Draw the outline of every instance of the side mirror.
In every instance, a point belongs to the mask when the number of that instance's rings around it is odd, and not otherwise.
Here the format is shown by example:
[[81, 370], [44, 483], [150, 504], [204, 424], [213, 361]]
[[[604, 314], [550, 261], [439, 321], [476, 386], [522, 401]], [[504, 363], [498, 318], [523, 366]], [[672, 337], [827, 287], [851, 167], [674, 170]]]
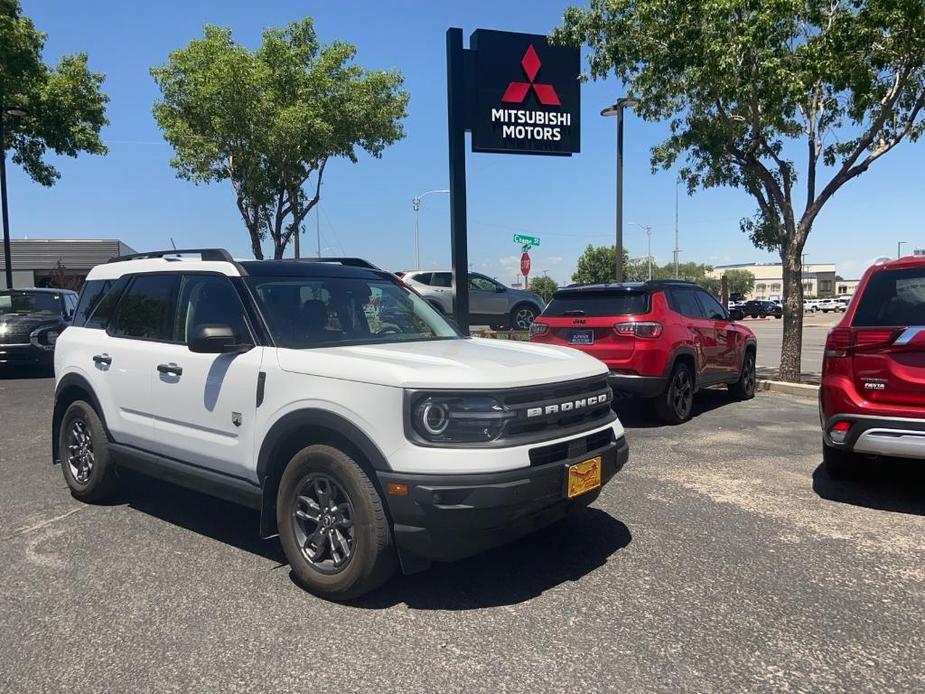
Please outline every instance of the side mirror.
[[738, 321], [744, 319], [744, 314], [741, 309], [737, 308], [733, 308], [729, 310], [729, 319], [732, 321]]
[[496, 293], [502, 293], [506, 292], [508, 288], [505, 286], [500, 285], [496, 285], [496, 290], [495, 288]]
[[237, 343], [235, 333], [228, 324], [200, 324], [194, 327], [192, 336], [188, 339], [188, 347], [191, 352], [211, 354], [238, 353], [245, 353], [254, 347], [251, 343]]

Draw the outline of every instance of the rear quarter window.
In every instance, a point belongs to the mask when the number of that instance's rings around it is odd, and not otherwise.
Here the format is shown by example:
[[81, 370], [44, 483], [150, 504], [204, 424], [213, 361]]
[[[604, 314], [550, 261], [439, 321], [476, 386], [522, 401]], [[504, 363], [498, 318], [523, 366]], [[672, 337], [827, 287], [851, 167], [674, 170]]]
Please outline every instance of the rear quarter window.
[[556, 293], [543, 313], [547, 317], [567, 317], [571, 316], [602, 317], [649, 313], [650, 299], [648, 292], [574, 291]]
[[876, 272], [871, 276], [860, 300], [853, 322], [855, 327], [864, 327], [925, 325], [925, 268], [885, 270]]

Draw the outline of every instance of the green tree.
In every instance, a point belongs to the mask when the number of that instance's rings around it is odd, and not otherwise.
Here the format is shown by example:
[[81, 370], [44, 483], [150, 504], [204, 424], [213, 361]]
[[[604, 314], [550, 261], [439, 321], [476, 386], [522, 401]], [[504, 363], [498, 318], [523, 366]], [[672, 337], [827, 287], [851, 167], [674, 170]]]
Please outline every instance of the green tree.
[[[108, 97], [100, 91], [104, 76], [89, 71], [85, 52], [63, 56], [56, 66], [46, 65], [41, 58], [46, 38], [21, 11], [19, 0], [0, 0], [0, 117], [4, 117], [6, 148], [12, 150], [12, 161], [21, 166], [32, 179], [45, 186], [51, 186], [60, 176], [59, 172], [43, 159], [49, 149], [58, 155], [75, 157], [81, 152], [104, 155], [107, 150], [100, 138], [100, 129], [109, 122], [104, 114]], [[3, 109], [18, 106], [27, 114], [15, 118], [5, 117]]]
[[542, 297], [544, 301], [549, 302], [553, 295], [558, 290], [558, 283], [553, 279], [547, 276], [536, 276], [530, 280], [529, 289]]
[[[730, 186], [744, 188], [756, 201], [757, 213], [740, 224], [757, 246], [778, 251], [782, 261], [784, 288], [784, 330], [780, 378], [799, 381], [802, 331], [801, 254], [816, 217], [835, 193], [904, 140], [916, 141], [925, 128], [925, 1], [916, 0], [592, 0], [588, 8], [568, 8], [553, 38], [559, 42], [590, 45], [590, 77], [601, 78], [615, 72], [639, 101], [637, 111], [644, 120], [669, 122], [670, 136], [652, 151], [653, 168], [670, 168], [683, 158], [680, 174], [691, 193], [698, 187]], [[802, 188], [797, 188], [797, 166], [789, 156], [802, 153]]]
[[203, 37], [170, 54], [167, 63], [150, 70], [163, 95], [154, 105], [154, 117], [176, 154], [171, 162], [179, 176], [198, 184], [229, 180], [234, 190], [237, 207], [248, 230], [255, 258], [263, 258], [261, 240], [270, 237], [274, 258], [280, 258], [295, 235], [296, 255], [303, 219], [318, 202], [326, 163], [337, 156], [356, 162], [358, 148], [377, 158], [387, 146], [401, 139], [409, 95], [401, 89], [404, 78], [396, 71], [368, 71], [354, 64], [355, 47], [339, 40], [326, 45], [319, 43], [310, 17], [284, 27], [264, 30], [262, 44], [253, 52], [233, 41], [230, 29], [206, 25]]
[[[572, 282], [580, 284], [589, 284], [608, 283], [616, 281], [616, 251], [615, 246], [602, 246], [596, 247], [589, 244], [578, 259], [575, 271], [572, 276]], [[629, 263], [627, 251], [624, 247], [623, 261], [624, 269], [624, 276], [628, 278]]]
[[724, 272], [727, 279], [727, 287], [730, 294], [737, 293], [744, 295], [750, 294], [754, 290], [755, 279], [754, 274], [746, 270], [731, 269]]

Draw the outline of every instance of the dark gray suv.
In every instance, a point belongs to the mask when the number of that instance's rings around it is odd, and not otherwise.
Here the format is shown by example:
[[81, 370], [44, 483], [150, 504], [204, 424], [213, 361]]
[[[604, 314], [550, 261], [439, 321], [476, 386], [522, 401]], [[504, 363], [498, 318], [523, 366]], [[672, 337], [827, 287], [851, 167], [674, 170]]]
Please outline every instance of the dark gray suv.
[[[469, 273], [470, 323], [474, 325], [488, 325], [495, 329], [512, 328], [518, 330], [527, 330], [546, 305], [541, 296], [533, 292], [510, 288], [482, 274]], [[453, 312], [454, 291], [452, 287], [452, 272], [445, 270], [416, 270], [399, 273], [405, 283], [412, 287], [434, 307], [446, 315]]]

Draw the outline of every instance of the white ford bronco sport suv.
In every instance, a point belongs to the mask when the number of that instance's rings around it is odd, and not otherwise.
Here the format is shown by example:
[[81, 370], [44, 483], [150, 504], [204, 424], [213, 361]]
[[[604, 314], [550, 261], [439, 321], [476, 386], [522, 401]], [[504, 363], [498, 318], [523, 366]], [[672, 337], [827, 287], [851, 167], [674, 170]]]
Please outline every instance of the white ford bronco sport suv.
[[59, 337], [55, 354], [54, 455], [75, 498], [95, 503], [113, 492], [120, 468], [131, 469], [258, 509], [262, 537], [278, 536], [296, 578], [309, 590], [328, 599], [347, 600], [379, 586], [399, 564], [406, 574], [427, 568], [431, 560], [454, 560], [517, 538], [590, 503], [628, 458], [623, 429], [611, 408], [612, 395], [603, 363], [572, 349], [465, 337], [393, 275], [357, 259], [321, 259], [317, 261], [236, 261], [223, 249], [151, 252], [118, 258], [89, 272], [72, 324]]

